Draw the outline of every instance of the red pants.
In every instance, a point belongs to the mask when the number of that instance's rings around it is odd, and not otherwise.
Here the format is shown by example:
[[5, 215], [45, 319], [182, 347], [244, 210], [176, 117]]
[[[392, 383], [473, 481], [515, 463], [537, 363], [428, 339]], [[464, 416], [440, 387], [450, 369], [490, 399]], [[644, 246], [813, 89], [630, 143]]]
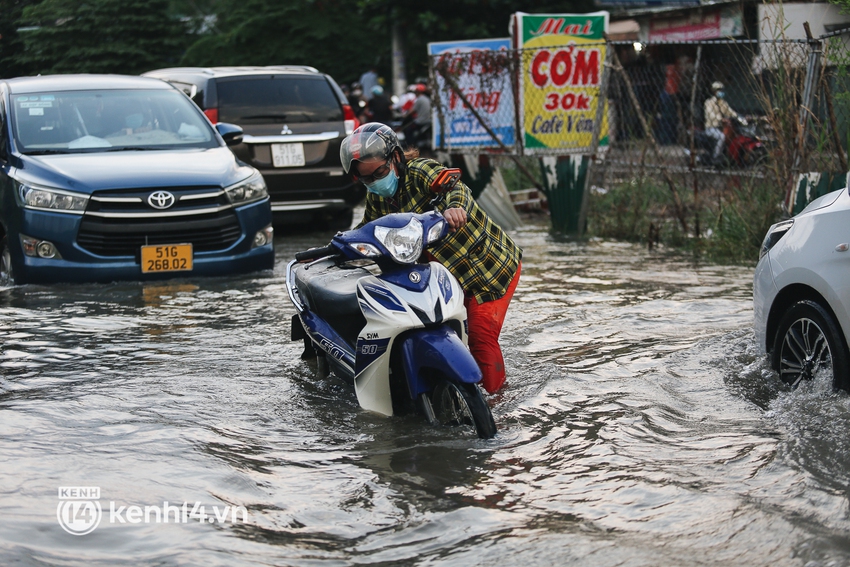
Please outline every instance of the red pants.
[[466, 297], [464, 303], [467, 310], [469, 335], [468, 340], [468, 346], [483, 375], [481, 384], [489, 394], [497, 391], [503, 386], [506, 376], [504, 361], [498, 340], [508, 307], [520, 277], [521, 266], [518, 265], [516, 273], [504, 296], [497, 300], [485, 302], [480, 304], [472, 297]]

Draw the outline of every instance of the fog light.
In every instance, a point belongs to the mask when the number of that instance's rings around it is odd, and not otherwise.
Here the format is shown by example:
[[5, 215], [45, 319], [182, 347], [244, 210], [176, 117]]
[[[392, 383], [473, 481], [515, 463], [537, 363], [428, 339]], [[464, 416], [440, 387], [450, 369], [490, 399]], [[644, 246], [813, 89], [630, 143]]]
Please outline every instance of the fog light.
[[35, 257], [39, 257], [49, 259], [61, 259], [61, 256], [53, 243], [48, 241], [44, 241], [21, 234], [20, 239], [23, 251], [26, 256]]
[[256, 233], [253, 239], [252, 248], [260, 247], [268, 244], [272, 243], [273, 237], [273, 228], [271, 224]]
[[55, 247], [51, 242], [45, 241], [40, 241], [37, 246], [37, 252], [39, 257], [46, 258], [55, 258], [58, 254], [58, 253]]

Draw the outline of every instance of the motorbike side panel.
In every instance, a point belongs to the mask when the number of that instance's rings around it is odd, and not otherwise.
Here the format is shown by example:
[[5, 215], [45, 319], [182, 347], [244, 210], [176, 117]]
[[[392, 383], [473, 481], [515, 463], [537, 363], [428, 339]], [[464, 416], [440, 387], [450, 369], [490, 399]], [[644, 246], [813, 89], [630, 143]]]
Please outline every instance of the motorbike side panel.
[[444, 326], [436, 329], [423, 329], [406, 336], [400, 346], [403, 358], [403, 364], [411, 395], [414, 399], [424, 392], [430, 391], [434, 385], [428, 383], [423, 374], [423, 369], [435, 369], [453, 382], [474, 384], [482, 380], [482, 373], [469, 350], [451, 328]]
[[345, 371], [350, 373], [349, 378], [354, 376], [355, 354], [348, 349], [345, 341], [334, 329], [321, 318], [309, 311], [305, 311], [299, 314], [304, 327], [313, 343], [328, 356], [337, 360]]

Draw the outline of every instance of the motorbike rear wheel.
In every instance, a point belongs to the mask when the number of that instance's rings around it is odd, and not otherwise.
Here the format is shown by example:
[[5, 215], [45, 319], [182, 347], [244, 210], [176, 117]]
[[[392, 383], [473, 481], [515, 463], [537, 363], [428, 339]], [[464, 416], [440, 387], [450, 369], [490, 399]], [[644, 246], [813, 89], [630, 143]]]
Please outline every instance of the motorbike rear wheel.
[[473, 426], [479, 438], [490, 439], [496, 435], [496, 427], [492, 414], [478, 386], [474, 384], [461, 384], [442, 379], [437, 385], [431, 397], [432, 404], [435, 416], [440, 424], [457, 427], [462, 426]]

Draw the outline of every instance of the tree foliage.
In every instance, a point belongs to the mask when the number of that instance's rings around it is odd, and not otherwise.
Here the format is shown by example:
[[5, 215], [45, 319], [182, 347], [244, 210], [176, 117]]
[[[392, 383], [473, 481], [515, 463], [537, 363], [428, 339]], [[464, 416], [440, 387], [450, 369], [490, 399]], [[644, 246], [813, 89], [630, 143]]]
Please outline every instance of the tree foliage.
[[17, 63], [36, 73], [72, 73], [79, 72], [136, 74], [159, 67], [176, 64], [188, 37], [183, 24], [178, 19], [168, 16], [169, 0], [43, 0], [24, 8], [18, 33], [23, 42], [23, 50], [16, 57]]
[[32, 2], [29, 0], [0, 0], [0, 77], [12, 77], [27, 74], [28, 68], [18, 60], [18, 56], [23, 50], [23, 43], [18, 34], [19, 20], [23, 13], [24, 7]]
[[364, 31], [364, 23], [354, 2], [350, 0], [289, 0], [285, 3], [266, 0], [220, 0], [216, 5], [215, 29], [200, 37], [186, 52], [182, 60], [185, 65], [211, 66], [216, 65], [275, 65], [290, 64], [311, 65], [338, 78], [359, 75], [376, 56], [375, 50], [389, 49], [389, 40], [371, 38]]
[[375, 64], [381, 76], [390, 79], [392, 60], [392, 30], [395, 25], [400, 32], [406, 57], [406, 73], [409, 79], [427, 75], [427, 42], [498, 37], [507, 37], [510, 15], [515, 12], [584, 12], [594, 10], [592, 0], [574, 0], [569, 3], [541, 0], [359, 0], [0, 0], [0, 75], [8, 77], [23, 74], [87, 72], [139, 73], [158, 67], [180, 65], [216, 66], [229, 65], [308, 64], [328, 73], [341, 82], [355, 81], [365, 69]]

